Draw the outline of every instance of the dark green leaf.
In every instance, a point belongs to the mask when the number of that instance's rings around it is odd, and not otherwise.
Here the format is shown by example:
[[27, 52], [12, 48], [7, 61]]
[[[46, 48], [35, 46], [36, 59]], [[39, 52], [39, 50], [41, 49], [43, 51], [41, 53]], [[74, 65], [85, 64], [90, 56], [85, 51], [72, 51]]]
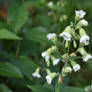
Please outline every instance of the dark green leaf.
[[12, 92], [6, 85], [2, 84], [0, 84], [0, 92]]
[[0, 75], [9, 77], [18, 78], [22, 78], [23, 77], [19, 69], [13, 65], [7, 62], [0, 62]]

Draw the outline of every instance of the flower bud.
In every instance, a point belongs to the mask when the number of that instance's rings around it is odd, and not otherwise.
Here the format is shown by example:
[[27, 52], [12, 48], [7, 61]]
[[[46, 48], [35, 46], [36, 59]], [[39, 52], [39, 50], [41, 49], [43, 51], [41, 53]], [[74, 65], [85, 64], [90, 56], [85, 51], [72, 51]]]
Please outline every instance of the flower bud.
[[70, 64], [65, 64], [62, 69], [62, 72], [61, 72], [63, 76], [63, 77], [67, 75], [67, 74], [72, 72], [72, 70], [71, 66], [68, 65]]

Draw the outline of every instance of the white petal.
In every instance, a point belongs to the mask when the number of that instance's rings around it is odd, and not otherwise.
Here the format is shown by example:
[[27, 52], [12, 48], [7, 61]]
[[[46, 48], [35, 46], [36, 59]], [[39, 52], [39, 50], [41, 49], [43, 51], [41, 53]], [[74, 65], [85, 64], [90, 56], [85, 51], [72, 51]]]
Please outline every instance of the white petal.
[[48, 4], [49, 7], [53, 7], [53, 2], [51, 0]]
[[35, 73], [32, 73], [33, 78], [34, 77], [41, 78], [41, 75], [39, 73], [33, 72]]
[[86, 62], [90, 59], [92, 59], [92, 57], [89, 53], [87, 56], [83, 57], [83, 61]]
[[81, 22], [84, 26], [88, 26], [88, 22], [84, 19], [82, 19]]
[[90, 44], [89, 43], [89, 36], [87, 35], [85, 35], [80, 38], [80, 43], [84, 43], [86, 45]]
[[49, 60], [50, 56], [46, 55], [48, 56], [45, 56], [45, 61], [47, 62]]
[[53, 64], [54, 66], [58, 64], [60, 60], [61, 59], [55, 59], [53, 62]]
[[50, 40], [56, 37], [56, 34], [55, 33], [51, 33], [47, 35], [48, 40]]
[[82, 10], [78, 10], [80, 11], [75, 11], [77, 17], [82, 18], [87, 14]]
[[64, 38], [64, 40], [70, 41], [71, 40], [71, 36], [68, 32], [64, 32], [59, 35], [59, 36]]
[[51, 84], [52, 80], [52, 78], [48, 75], [47, 74], [46, 79], [48, 84]]
[[73, 68], [75, 72], [79, 71], [80, 69], [80, 65], [78, 64], [76, 65], [74, 65]]
[[46, 52], [42, 52], [41, 56], [44, 58], [46, 55], [47, 57], [47, 53]]

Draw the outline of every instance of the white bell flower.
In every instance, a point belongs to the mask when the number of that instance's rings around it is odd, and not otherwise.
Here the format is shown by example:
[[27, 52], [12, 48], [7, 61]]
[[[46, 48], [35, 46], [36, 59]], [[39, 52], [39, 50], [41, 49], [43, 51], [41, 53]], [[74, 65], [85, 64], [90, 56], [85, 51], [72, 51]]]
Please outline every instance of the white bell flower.
[[55, 59], [53, 62], [53, 64], [54, 66], [58, 64], [60, 60], [61, 59]]
[[82, 18], [86, 15], [85, 11], [81, 10], [77, 11], [75, 11], [77, 17]]
[[76, 72], [80, 70], [80, 68], [81, 68], [79, 64], [77, 64], [73, 66], [73, 70]]
[[51, 34], [47, 34], [48, 41], [49, 40], [50, 40], [56, 37], [56, 34], [54, 33], [49, 33]]
[[64, 40], [70, 41], [72, 36], [67, 32], [64, 32], [59, 35], [59, 36], [64, 38]]
[[86, 45], [90, 44], [89, 43], [89, 36], [87, 35], [85, 35], [80, 38], [80, 43], [84, 43]]
[[46, 78], [48, 84], [51, 84], [52, 80], [51, 76], [47, 75]]
[[50, 57], [46, 52], [42, 52], [41, 56], [44, 58], [45, 58], [46, 61], [48, 61]]
[[35, 72], [33, 73], [32, 74], [33, 77], [41, 78], [41, 75], [39, 73]]
[[80, 21], [83, 26], [88, 26], [88, 22], [84, 19], [83, 19]]
[[92, 56], [89, 54], [87, 54], [87, 55], [83, 57], [83, 61], [86, 62], [90, 59], [92, 59]]
[[53, 6], [53, 2], [51, 0], [48, 4], [48, 7], [52, 8]]

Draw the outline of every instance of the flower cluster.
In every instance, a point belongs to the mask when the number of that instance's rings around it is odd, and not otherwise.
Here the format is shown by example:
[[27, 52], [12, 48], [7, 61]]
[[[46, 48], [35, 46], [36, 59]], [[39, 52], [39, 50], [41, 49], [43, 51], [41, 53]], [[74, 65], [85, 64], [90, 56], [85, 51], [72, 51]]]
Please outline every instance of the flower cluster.
[[[46, 73], [47, 73], [46, 78], [48, 84], [51, 84], [52, 80], [57, 76], [61, 76], [63, 77], [67, 75], [67, 74], [72, 72], [72, 71], [76, 72], [80, 70], [81, 68], [80, 64], [78, 64], [80, 63], [75, 61], [81, 61], [81, 60], [85, 62], [86, 62], [90, 59], [92, 59], [92, 56], [88, 53], [87, 52], [84, 47], [85, 45], [89, 45], [89, 39], [90, 39], [86, 32], [84, 28], [86, 26], [88, 26], [88, 22], [84, 19], [83, 19], [86, 14], [83, 10], [78, 10], [80, 11], [75, 11], [75, 23], [72, 23], [68, 26], [67, 26], [63, 32], [59, 34], [59, 37], [64, 38], [60, 40], [62, 41], [63, 39], [63, 45], [65, 45], [61, 48], [62, 50], [64, 46], [64, 48], [65, 51], [60, 52], [59, 50], [61, 45], [62, 44], [57, 44], [60, 43], [60, 42], [57, 37], [56, 33], [51, 33], [47, 34], [47, 38], [50, 42], [51, 40], [53, 44], [53, 46], [52, 46], [48, 49], [46, 51], [42, 52], [41, 56], [43, 57], [46, 62], [47, 68], [45, 69]], [[61, 72], [59, 73], [60, 72], [55, 73], [57, 72], [51, 72], [50, 68], [49, 68], [52, 64], [54, 67], [58, 65], [58, 63], [64, 63], [64, 67], [63, 65]], [[37, 68], [35, 72], [31, 75], [34, 77], [41, 78], [41, 75], [39, 74], [40, 70], [40, 68]], [[70, 46], [71, 46], [76, 49], [75, 50], [74, 52], [73, 50], [72, 54], [70, 50], [71, 50]], [[79, 58], [72, 59], [75, 57], [80, 57], [80, 60], [76, 60]], [[80, 55], [78, 54], [77, 56], [77, 53], [80, 53]], [[48, 5], [52, 5], [51, 3]]]

